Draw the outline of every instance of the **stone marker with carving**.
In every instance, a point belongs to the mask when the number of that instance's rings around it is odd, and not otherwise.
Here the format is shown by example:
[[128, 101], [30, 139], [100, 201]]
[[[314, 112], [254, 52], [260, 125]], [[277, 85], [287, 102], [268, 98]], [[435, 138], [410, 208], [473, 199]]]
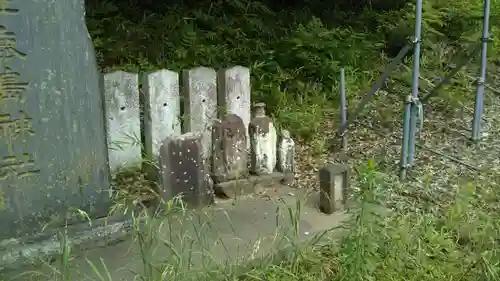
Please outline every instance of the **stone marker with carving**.
[[160, 149], [160, 168], [161, 180], [159, 189], [159, 193], [162, 199], [166, 201], [173, 199], [177, 196], [181, 195], [184, 202], [194, 207], [203, 207], [213, 203], [213, 191], [211, 178], [210, 178], [207, 164], [203, 157], [204, 149], [202, 145], [203, 139], [203, 132], [194, 132], [178, 136], [167, 137], [164, 141]]
[[218, 183], [226, 181], [233, 180], [240, 178], [246, 178], [248, 175], [248, 153], [246, 147], [246, 131], [245, 126], [241, 118], [235, 114], [229, 114], [220, 120], [216, 120], [213, 127], [212, 140], [213, 149], [212, 154], [212, 170], [214, 182]]
[[0, 45], [0, 120], [0, 186], [0, 240], [35, 234], [49, 223], [62, 225], [66, 222], [62, 219], [70, 207], [85, 210], [92, 219], [108, 215], [110, 203], [109, 189], [110, 189], [102, 98], [93, 45], [85, 24], [85, 0], [49, 1], [10, 0], [1, 2]]
[[254, 107], [254, 117], [250, 123], [249, 128], [249, 133], [251, 140], [251, 173], [258, 175], [264, 175], [273, 173], [277, 160], [276, 150], [277, 146], [277, 137], [276, 130], [272, 121], [266, 114], [265, 109], [265, 103], [257, 103]]
[[295, 170], [295, 143], [291, 137], [289, 130], [282, 130], [281, 135], [281, 140], [279, 144], [278, 151], [278, 171], [283, 173], [287, 175], [285, 178], [286, 182], [282, 182], [285, 184], [290, 184], [293, 182]]
[[320, 187], [320, 209], [323, 213], [330, 214], [344, 209], [346, 201], [346, 197], [348, 185], [348, 166], [344, 164], [328, 164], [319, 171]]

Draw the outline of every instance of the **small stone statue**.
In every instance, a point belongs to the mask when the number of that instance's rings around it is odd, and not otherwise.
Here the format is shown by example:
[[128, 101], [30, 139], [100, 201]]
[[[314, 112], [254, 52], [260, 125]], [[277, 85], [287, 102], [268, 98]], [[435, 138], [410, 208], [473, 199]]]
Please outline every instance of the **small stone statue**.
[[271, 174], [276, 166], [277, 158], [277, 137], [276, 130], [272, 121], [269, 117], [266, 116], [265, 107], [265, 103], [257, 103], [254, 107], [254, 116], [249, 125], [249, 133], [251, 141], [251, 172], [257, 175]]
[[241, 118], [234, 114], [229, 114], [220, 120], [216, 120], [212, 129], [212, 143], [213, 147], [212, 164], [212, 171], [214, 179], [216, 183], [247, 177], [248, 173], [248, 157], [247, 142], [245, 126]]
[[293, 140], [290, 135], [290, 132], [287, 130], [282, 130], [281, 134], [282, 138], [279, 144], [278, 155], [278, 171], [283, 173], [287, 175], [287, 178], [291, 178], [292, 180], [295, 172], [295, 144]]

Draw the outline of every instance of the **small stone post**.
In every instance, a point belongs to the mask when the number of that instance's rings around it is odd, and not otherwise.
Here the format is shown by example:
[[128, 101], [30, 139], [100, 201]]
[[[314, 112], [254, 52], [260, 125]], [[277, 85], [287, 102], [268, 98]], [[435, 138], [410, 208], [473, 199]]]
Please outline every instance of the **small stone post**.
[[251, 97], [250, 74], [250, 69], [242, 66], [235, 66], [230, 68], [222, 69], [218, 71], [218, 105], [220, 106], [219, 117], [220, 118], [227, 114], [233, 114], [237, 115], [241, 118], [246, 129], [245, 133], [247, 137], [247, 149], [251, 148], [248, 133], [248, 128], [251, 118]]
[[181, 129], [179, 117], [180, 113], [179, 75], [180, 74], [167, 70], [158, 70], [160, 71], [150, 72], [143, 75], [142, 79], [144, 98], [144, 125], [145, 143], [144, 145], [147, 159], [151, 161], [156, 161], [159, 155], [159, 150], [165, 138], [169, 136], [176, 136], [181, 135]]
[[348, 166], [343, 164], [328, 164], [323, 168], [319, 171], [320, 185], [320, 211], [326, 214], [331, 214], [337, 211], [343, 210], [345, 206], [346, 200], [346, 196], [348, 185]]
[[113, 177], [122, 169], [127, 168], [140, 167], [142, 163], [140, 132], [140, 117], [139, 98], [138, 75], [134, 73], [129, 73], [121, 71], [105, 74], [101, 77], [104, 88], [104, 103], [106, 123], [106, 130], [108, 151], [109, 165], [110, 171]]
[[184, 113], [187, 118], [184, 123], [185, 127], [184, 133], [191, 132], [202, 132], [203, 136], [202, 140], [203, 146], [203, 157], [208, 161], [211, 155], [212, 127], [213, 123], [217, 118], [217, 75], [214, 69], [203, 67], [198, 67], [189, 70], [183, 73], [184, 107]]
[[177, 136], [181, 135], [180, 112], [179, 74], [175, 72], [167, 70], [158, 70], [160, 71], [150, 72], [143, 75], [142, 79], [144, 99], [144, 111], [143, 115], [144, 119], [144, 145], [146, 160], [143, 164], [143, 171], [145, 171], [149, 180], [156, 182], [158, 181], [158, 160], [160, 147], [167, 136]]

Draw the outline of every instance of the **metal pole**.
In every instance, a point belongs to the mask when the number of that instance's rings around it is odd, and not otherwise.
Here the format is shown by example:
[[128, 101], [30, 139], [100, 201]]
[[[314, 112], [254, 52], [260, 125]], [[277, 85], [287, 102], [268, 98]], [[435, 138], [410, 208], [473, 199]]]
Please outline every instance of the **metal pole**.
[[392, 71], [397, 67], [402, 60], [404, 56], [408, 53], [411, 48], [411, 44], [407, 44], [404, 48], [403, 47], [394, 59], [390, 63], [376, 82], [367, 93], [365, 97], [360, 102], [357, 107], [349, 118], [346, 123], [340, 126], [337, 131], [337, 134], [341, 135], [348, 127], [350, 123], [354, 121], [364, 108], [364, 106], [368, 103], [370, 99], [378, 90], [383, 84]]
[[416, 130], [417, 117], [419, 102], [419, 88], [420, 66], [421, 33], [422, 19], [422, 0], [416, 0], [416, 20], [415, 24], [414, 53], [413, 59], [412, 90], [411, 117], [410, 118], [409, 144], [408, 151], [408, 163], [410, 166], [413, 165], [415, 156]]
[[415, 136], [418, 107], [417, 109], [418, 96], [420, 64], [420, 49], [422, 17], [422, 0], [416, 0], [416, 14], [414, 46], [413, 68], [412, 79], [412, 92], [411, 96], [408, 96], [405, 102], [405, 107], [403, 127], [403, 135], [401, 156], [400, 165], [400, 180], [405, 180], [407, 171], [409, 165], [413, 164], [415, 149]]
[[472, 141], [479, 141], [480, 137], [481, 125], [481, 117], [483, 112], [484, 102], [484, 92], [486, 75], [487, 59], [487, 42], [489, 39], [489, 27], [490, 5], [490, 0], [484, 0], [483, 22], [482, 39], [481, 59], [480, 76], [477, 81], [475, 102], [474, 113], [474, 117], [472, 127]]
[[445, 85], [448, 85], [453, 77], [467, 64], [472, 60], [472, 57], [478, 53], [481, 48], [480, 44], [476, 44], [472, 50], [466, 55], [467, 57], [455, 66], [453, 70], [449, 73], [429, 92], [424, 97], [420, 99], [421, 104], [424, 104], [428, 102], [430, 98], [438, 94], [439, 90]]
[[[341, 124], [344, 125], [347, 121], [347, 104], [346, 100], [345, 81], [345, 72], [344, 68], [340, 68], [340, 106], [341, 120]], [[346, 151], [348, 144], [347, 134], [347, 130], [342, 133], [342, 149]]]
[[408, 166], [408, 149], [409, 141], [408, 143], [410, 124], [410, 120], [411, 100], [411, 96], [408, 96], [406, 101], [405, 102], [404, 118], [403, 125], [403, 135], [401, 155], [400, 164], [400, 180], [405, 180]]

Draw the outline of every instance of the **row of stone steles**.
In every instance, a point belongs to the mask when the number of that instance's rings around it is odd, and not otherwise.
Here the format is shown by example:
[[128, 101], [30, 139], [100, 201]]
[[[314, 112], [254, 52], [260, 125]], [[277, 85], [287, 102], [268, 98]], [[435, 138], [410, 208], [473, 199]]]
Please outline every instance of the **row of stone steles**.
[[[223, 183], [231, 182], [231, 186], [239, 186], [244, 182], [253, 187], [264, 179], [270, 178], [274, 181], [284, 181], [282, 174], [276, 171], [277, 164], [280, 154], [277, 149], [277, 135], [275, 127], [270, 118], [266, 117], [264, 104], [257, 104], [257, 114], [252, 121], [251, 106], [250, 71], [247, 67], [236, 66], [216, 71], [211, 68], [199, 67], [179, 73], [168, 70], [161, 70], [140, 75], [121, 71], [102, 75], [106, 119], [107, 140], [109, 164], [112, 175], [116, 176], [122, 170], [142, 166], [145, 161], [158, 163], [162, 155], [171, 155], [163, 160], [162, 172], [160, 193], [169, 198], [178, 194], [200, 194], [213, 189], [199, 185], [200, 173], [215, 184], [215, 189], [231, 197], [249, 188], [234, 188], [231, 194]], [[178, 144], [169, 148], [177, 153], [171, 152], [160, 151], [166, 140]], [[282, 165], [284, 169], [293, 170], [294, 164]], [[186, 166], [189, 161], [186, 155], [190, 155], [191, 161], [199, 164]], [[282, 156], [290, 163], [294, 160], [294, 156]], [[288, 132], [284, 132], [285, 139], [293, 144]], [[252, 129], [256, 138], [249, 137]], [[252, 139], [256, 149], [251, 149]], [[194, 158], [195, 150], [199, 155]]]
[[216, 71], [212, 68], [198, 67], [184, 71], [180, 74], [169, 70], [160, 70], [140, 75], [121, 71], [102, 75], [109, 165], [112, 176], [117, 175], [120, 170], [143, 166], [144, 162], [156, 162], [159, 169], [152, 177], [158, 181], [158, 192], [165, 201], [182, 194], [185, 202], [194, 206], [204, 206], [213, 202], [214, 195], [231, 197], [254, 192], [257, 187], [270, 187], [279, 184], [290, 184], [294, 181], [295, 161], [295, 145], [288, 131], [283, 130], [278, 141], [276, 129], [271, 119], [266, 115], [265, 104], [255, 103], [252, 115], [251, 104], [250, 70], [242, 65]]

